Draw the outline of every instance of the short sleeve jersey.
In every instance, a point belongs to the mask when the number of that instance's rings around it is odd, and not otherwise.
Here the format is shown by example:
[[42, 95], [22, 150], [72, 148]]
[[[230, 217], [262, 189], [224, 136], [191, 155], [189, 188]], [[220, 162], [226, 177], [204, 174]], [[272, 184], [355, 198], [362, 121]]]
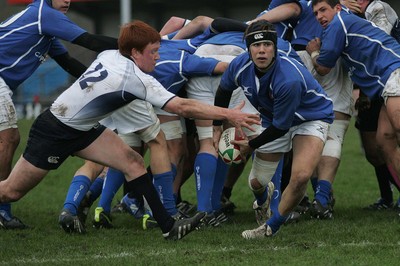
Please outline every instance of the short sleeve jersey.
[[304, 0], [300, 0], [299, 2], [301, 6], [301, 13], [297, 22], [293, 27], [294, 27], [292, 40], [291, 41], [292, 45], [296, 44], [299, 45], [307, 45], [309, 41], [317, 37], [321, 39], [323, 29], [315, 17], [314, 13], [312, 8], [311, 1]]
[[216, 33], [213, 32], [210, 27], [207, 27], [202, 34], [200, 34], [190, 39], [174, 40], [169, 40], [163, 39], [162, 41], [162, 45], [167, 49], [177, 49], [184, 50], [190, 53], [194, 53], [196, 50], [203, 42], [212, 37], [215, 36]]
[[[285, 39], [289, 29], [290, 25], [293, 25], [297, 23], [297, 18], [294, 18], [283, 21], [279, 23], [275, 23], [275, 26], [279, 37]], [[291, 3], [297, 3], [300, 1], [298, 0], [272, 0], [269, 4], [268, 8], [257, 15], [257, 17], [261, 16], [266, 13], [270, 10], [281, 5]]]
[[61, 12], [52, 8], [43, 0], [36, 0], [25, 9], [0, 24], [0, 75], [13, 91], [20, 84], [32, 75], [32, 74], [46, 58], [47, 55], [51, 56], [55, 56], [68, 52], [57, 38], [67, 41], [72, 41], [85, 32], [84, 30], [71, 21]]
[[348, 10], [344, 8], [333, 17], [333, 19], [324, 30], [322, 38], [322, 44], [319, 57], [317, 59], [318, 64], [329, 68], [333, 68], [337, 59], [341, 56], [345, 66], [349, 72], [351, 78], [363, 91], [370, 99], [377, 99], [381, 94], [388, 78], [395, 69], [400, 68], [400, 46], [395, 39], [390, 36], [374, 24], [353, 14]]
[[133, 61], [123, 56], [116, 50], [109, 50], [101, 53], [80, 78], [57, 98], [50, 108], [51, 112], [63, 123], [78, 130], [87, 131], [97, 124], [100, 120], [106, 117], [114, 111], [136, 99], [146, 100], [156, 107], [163, 108], [167, 102], [176, 96], [169, 92], [153, 77], [142, 72]]
[[306, 68], [298, 62], [288, 57], [282, 56], [277, 57], [273, 66], [260, 78], [256, 76], [254, 63], [250, 59], [248, 53], [244, 53], [236, 58], [231, 62], [227, 71], [223, 74], [220, 85], [222, 89], [232, 91], [239, 87], [243, 90], [246, 96], [252, 104], [261, 114], [263, 127], [267, 127], [272, 124], [279, 129], [284, 130], [307, 121], [316, 120], [321, 120], [330, 123], [333, 121], [333, 106], [332, 101], [325, 93], [321, 87]]

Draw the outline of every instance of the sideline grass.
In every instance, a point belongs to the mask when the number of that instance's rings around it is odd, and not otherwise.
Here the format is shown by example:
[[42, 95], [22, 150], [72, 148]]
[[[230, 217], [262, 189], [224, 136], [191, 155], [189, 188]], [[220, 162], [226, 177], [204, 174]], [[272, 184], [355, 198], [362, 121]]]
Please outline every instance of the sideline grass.
[[[298, 223], [284, 226], [274, 238], [248, 241], [241, 238], [240, 234], [243, 230], [257, 227], [251, 210], [252, 198], [247, 185], [245, 173], [233, 191], [232, 201], [238, 206], [231, 223], [218, 228], [203, 228], [180, 241], [172, 242], [163, 239], [158, 229], [143, 231], [140, 222], [124, 214], [114, 215], [114, 223], [117, 228], [110, 230], [96, 230], [90, 227], [90, 220], [93, 216], [93, 207], [87, 223], [88, 231], [87, 235], [67, 235], [58, 227], [57, 220], [63, 203], [67, 188], [75, 171], [83, 162], [77, 158], [70, 158], [56, 171], [52, 171], [41, 184], [13, 206], [13, 213], [34, 228], [21, 231], [10, 231], [0, 230], [0, 265], [84, 265], [91, 264], [114, 265], [274, 265], [398, 265], [400, 242], [400, 220], [397, 211], [370, 212], [361, 208], [373, 202], [378, 196], [378, 190], [372, 167], [367, 163], [360, 149], [357, 133], [351, 125], [345, 141], [343, 158], [334, 188], [336, 200], [334, 221], [316, 221], [305, 217]], [[26, 143], [26, 136], [32, 121], [21, 120], [19, 124], [21, 129], [22, 139], [16, 159]], [[191, 202], [195, 201], [194, 180], [190, 179], [183, 189], [183, 196]]]

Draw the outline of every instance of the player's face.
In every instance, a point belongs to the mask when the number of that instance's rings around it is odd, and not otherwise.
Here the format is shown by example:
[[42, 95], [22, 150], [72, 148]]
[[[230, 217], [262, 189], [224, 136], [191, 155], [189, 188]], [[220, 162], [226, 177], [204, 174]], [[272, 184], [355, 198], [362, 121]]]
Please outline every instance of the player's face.
[[70, 5], [71, 0], [52, 0], [52, 4], [53, 8], [65, 14], [68, 10]]
[[158, 51], [160, 47], [160, 42], [155, 42], [157, 43], [149, 43], [145, 48], [142, 53], [138, 52], [134, 52], [132, 55], [136, 64], [143, 72], [148, 73], [152, 72], [154, 70], [156, 62], [160, 57]]
[[275, 50], [274, 43], [271, 41], [267, 41], [263, 42], [257, 43], [250, 45], [250, 50], [251, 58], [254, 63], [257, 67], [257, 68], [261, 70], [265, 70], [269, 67], [275, 56]]
[[357, 3], [360, 5], [361, 13], [364, 14], [368, 5], [370, 1], [368, 0], [357, 0]]
[[324, 2], [319, 2], [313, 7], [313, 11], [316, 18], [323, 28], [326, 28], [328, 25], [333, 19], [337, 12], [341, 11], [341, 5], [339, 4], [332, 8], [328, 3]]

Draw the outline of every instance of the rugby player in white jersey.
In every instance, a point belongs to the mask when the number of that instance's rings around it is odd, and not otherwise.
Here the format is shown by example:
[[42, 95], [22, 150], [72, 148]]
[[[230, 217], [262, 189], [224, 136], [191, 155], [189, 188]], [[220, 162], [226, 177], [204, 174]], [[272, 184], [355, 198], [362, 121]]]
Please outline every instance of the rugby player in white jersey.
[[136, 99], [145, 100], [156, 106], [185, 117], [201, 118], [226, 119], [239, 128], [243, 126], [250, 128], [253, 123], [259, 124], [257, 115], [241, 113], [240, 109], [244, 103], [236, 109], [226, 109], [202, 104], [196, 101], [180, 98], [167, 91], [153, 78], [143, 72], [150, 72], [154, 69], [160, 43], [160, 35], [155, 29], [140, 20], [122, 26], [118, 42], [119, 50], [111, 50], [101, 53], [82, 76], [69, 88], [60, 95], [51, 106], [36, 119], [31, 129], [26, 149], [5, 181], [0, 182], [0, 202], [8, 202], [17, 201], [38, 184], [50, 170], [57, 169], [71, 154], [104, 165], [120, 170], [124, 173], [129, 189], [145, 197], [166, 239], [180, 239], [193, 230], [205, 215], [201, 213], [191, 218], [176, 221], [166, 212], [152, 183], [147, 174], [142, 156], [135, 152], [112, 131], [99, 124], [100, 120]]

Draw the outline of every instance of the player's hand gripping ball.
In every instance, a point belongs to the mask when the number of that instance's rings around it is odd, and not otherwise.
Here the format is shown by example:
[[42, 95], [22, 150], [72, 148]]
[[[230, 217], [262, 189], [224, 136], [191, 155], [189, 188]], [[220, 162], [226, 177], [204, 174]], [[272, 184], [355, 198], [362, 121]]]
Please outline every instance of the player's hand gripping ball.
[[218, 150], [219, 155], [223, 160], [226, 164], [239, 164], [242, 162], [242, 158], [240, 152], [240, 148], [238, 145], [230, 144], [231, 140], [242, 140], [243, 138], [239, 136], [239, 132], [233, 127], [232, 127], [223, 131], [223, 132], [219, 141], [219, 145]]

